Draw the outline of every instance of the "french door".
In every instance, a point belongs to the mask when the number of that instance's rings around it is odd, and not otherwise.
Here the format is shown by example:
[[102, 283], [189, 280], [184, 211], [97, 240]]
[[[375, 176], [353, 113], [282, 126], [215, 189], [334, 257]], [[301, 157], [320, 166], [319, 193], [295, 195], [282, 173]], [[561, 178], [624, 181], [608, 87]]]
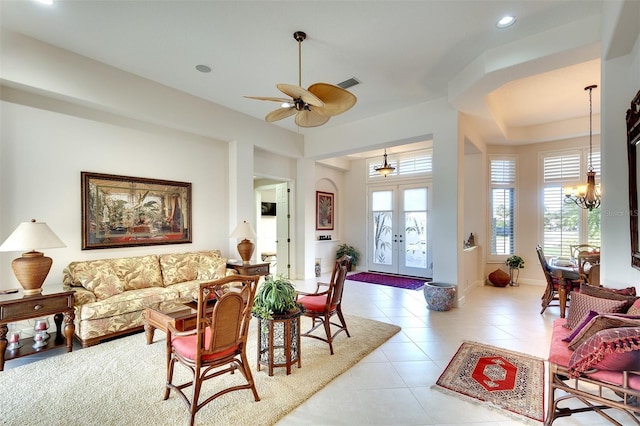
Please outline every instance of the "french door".
[[431, 244], [429, 236], [428, 208], [430, 194], [429, 187], [423, 184], [369, 188], [369, 196], [368, 239], [369, 243], [368, 256], [368, 269], [372, 271], [422, 277], [432, 277], [431, 252]]

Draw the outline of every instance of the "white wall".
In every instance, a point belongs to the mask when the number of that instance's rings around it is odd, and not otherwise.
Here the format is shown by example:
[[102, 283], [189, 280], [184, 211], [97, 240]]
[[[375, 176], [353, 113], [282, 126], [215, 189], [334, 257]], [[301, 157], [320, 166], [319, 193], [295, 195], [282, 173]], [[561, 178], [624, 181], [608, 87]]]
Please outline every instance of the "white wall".
[[[222, 249], [225, 255], [228, 242], [227, 209], [219, 207], [219, 200], [227, 200], [227, 143], [188, 134], [182, 134], [148, 126], [125, 126], [81, 118], [3, 101], [0, 105], [2, 109], [0, 136], [0, 196], [1, 206], [0, 239], [4, 240], [20, 222], [28, 221], [33, 218], [46, 222], [68, 247], [44, 251], [55, 261], [44, 286], [60, 284], [64, 267], [73, 260], [126, 256], [205, 249]], [[84, 171], [192, 182], [193, 244], [186, 244], [119, 249], [81, 250], [81, 204], [80, 171]], [[0, 288], [14, 288], [19, 286], [9, 266], [11, 260], [21, 253], [0, 253]], [[50, 101], [51, 109], [64, 109], [64, 103]], [[108, 115], [95, 112], [106, 121], [111, 120]]]

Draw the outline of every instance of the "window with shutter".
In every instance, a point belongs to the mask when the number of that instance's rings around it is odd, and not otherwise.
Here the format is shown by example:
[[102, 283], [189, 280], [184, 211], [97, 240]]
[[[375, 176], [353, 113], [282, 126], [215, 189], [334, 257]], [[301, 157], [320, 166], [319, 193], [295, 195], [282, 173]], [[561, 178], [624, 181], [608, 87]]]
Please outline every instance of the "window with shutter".
[[490, 233], [491, 255], [510, 255], [515, 253], [515, 199], [516, 177], [516, 156], [510, 156], [508, 157], [490, 157], [490, 180], [491, 192], [490, 196], [491, 226]]

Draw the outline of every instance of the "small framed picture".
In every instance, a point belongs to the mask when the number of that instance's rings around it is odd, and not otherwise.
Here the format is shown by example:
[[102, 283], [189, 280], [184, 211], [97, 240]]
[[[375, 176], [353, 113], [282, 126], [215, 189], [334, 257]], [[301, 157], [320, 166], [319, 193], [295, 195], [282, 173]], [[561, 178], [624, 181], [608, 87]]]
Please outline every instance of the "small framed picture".
[[316, 191], [316, 230], [334, 230], [334, 194], [320, 191]]

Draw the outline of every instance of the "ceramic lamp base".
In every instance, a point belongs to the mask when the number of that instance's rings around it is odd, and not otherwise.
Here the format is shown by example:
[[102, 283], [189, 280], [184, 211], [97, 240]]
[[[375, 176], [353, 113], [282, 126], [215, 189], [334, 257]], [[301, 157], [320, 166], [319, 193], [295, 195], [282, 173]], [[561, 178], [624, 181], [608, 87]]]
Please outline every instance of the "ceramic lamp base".
[[25, 295], [31, 295], [40, 294], [42, 290], [41, 288], [50, 270], [52, 263], [51, 257], [46, 257], [43, 253], [35, 251], [31, 251], [22, 254], [22, 257], [12, 260], [12, 268], [17, 279], [23, 288]]
[[249, 265], [252, 256], [255, 248], [255, 245], [251, 241], [247, 239], [243, 239], [239, 244], [238, 242], [237, 249], [239, 254], [242, 260], [244, 265]]

